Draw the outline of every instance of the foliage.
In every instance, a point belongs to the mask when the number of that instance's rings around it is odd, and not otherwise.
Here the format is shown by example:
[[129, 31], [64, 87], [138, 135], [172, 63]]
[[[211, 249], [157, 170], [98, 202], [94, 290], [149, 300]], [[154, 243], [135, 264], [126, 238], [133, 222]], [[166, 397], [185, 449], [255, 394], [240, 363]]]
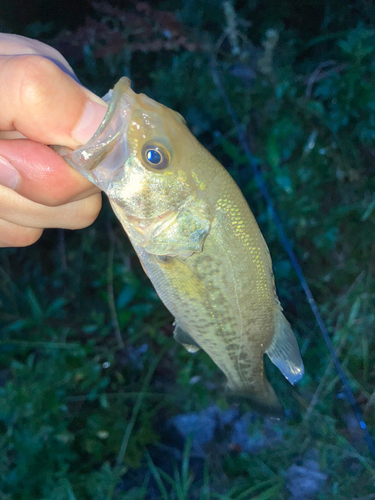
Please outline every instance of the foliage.
[[[206, 355], [192, 357], [173, 342], [170, 316], [145, 277], [132, 250], [107, 205], [94, 226], [77, 233], [48, 230], [37, 245], [27, 249], [0, 250], [0, 499], [115, 500], [156, 498], [197, 499], [289, 499], [285, 478], [288, 468], [312, 448], [319, 450], [320, 468], [329, 473], [330, 481], [317, 497], [324, 499], [370, 498], [375, 486], [374, 464], [357, 428], [326, 348], [252, 176], [223, 101], [214, 84], [209, 66], [213, 58], [219, 67], [231, 102], [245, 127], [251, 145], [328, 327], [340, 358], [371, 431], [375, 423], [375, 315], [374, 310], [375, 132], [375, 9], [367, 2], [338, 3], [332, 0], [318, 0], [305, 11], [293, 1], [243, 3], [234, 10], [228, 1], [224, 10], [213, 0], [182, 2], [159, 1], [157, 9], [144, 2], [121, 9], [102, 2], [91, 19], [72, 32], [53, 33], [53, 26], [31, 25], [25, 31], [57, 46], [70, 59], [82, 82], [102, 95], [125, 73], [132, 77], [134, 90], [145, 93], [182, 113], [201, 142], [225, 165], [242, 188], [270, 246], [280, 299], [300, 340], [307, 373], [297, 389], [290, 389], [271, 366], [269, 375], [289, 414], [282, 442], [255, 455], [222, 447], [210, 455], [201, 478], [195, 478], [190, 469], [189, 444], [170, 474], [155, 465], [148, 451], [160, 445], [160, 429], [173, 414], [201, 409], [216, 401], [225, 408], [222, 377]], [[259, 419], [250, 425], [250, 433], [259, 432]], [[95, 27], [97, 38], [88, 36]]]

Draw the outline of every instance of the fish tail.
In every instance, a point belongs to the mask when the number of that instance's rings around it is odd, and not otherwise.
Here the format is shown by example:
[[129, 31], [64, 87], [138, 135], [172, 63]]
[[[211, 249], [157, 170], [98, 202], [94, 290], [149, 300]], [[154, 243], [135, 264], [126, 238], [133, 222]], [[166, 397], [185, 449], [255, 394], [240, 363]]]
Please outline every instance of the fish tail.
[[253, 407], [261, 413], [279, 418], [285, 416], [285, 412], [276, 395], [274, 390], [268, 381], [265, 376], [264, 376], [260, 385], [257, 379], [257, 386], [250, 384], [240, 387], [232, 385], [228, 380], [227, 388], [228, 392], [227, 393], [229, 399], [233, 400], [239, 396], [247, 399]]

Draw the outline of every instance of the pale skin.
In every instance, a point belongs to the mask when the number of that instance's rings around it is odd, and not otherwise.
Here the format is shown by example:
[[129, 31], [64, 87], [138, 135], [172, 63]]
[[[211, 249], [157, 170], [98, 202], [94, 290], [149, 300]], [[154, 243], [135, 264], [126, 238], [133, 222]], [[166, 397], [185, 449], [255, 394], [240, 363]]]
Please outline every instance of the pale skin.
[[40, 42], [15, 35], [0, 34], [0, 247], [21, 247], [30, 245], [37, 241], [45, 228], [79, 229], [88, 226], [96, 219], [101, 207], [101, 194], [96, 187], [66, 164], [48, 145], [56, 144], [74, 148], [88, 141], [99, 126], [106, 112], [106, 104], [97, 96], [79, 84], [72, 69], [62, 55], [54, 49]]

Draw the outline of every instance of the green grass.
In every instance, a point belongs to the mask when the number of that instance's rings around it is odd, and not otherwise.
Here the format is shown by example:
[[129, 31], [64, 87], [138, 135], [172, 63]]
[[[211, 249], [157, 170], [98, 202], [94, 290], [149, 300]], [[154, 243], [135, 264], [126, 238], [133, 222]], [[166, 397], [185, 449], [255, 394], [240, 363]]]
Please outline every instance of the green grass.
[[[206, 2], [162, 2], [160, 9], [171, 10], [179, 17], [184, 33], [195, 45], [191, 52], [181, 45], [170, 51], [165, 42], [159, 50], [145, 49], [131, 51], [125, 48], [114, 56], [101, 40], [86, 44], [82, 59], [76, 58], [74, 67], [83, 83], [103, 95], [127, 69], [132, 78], [135, 91], [145, 93], [182, 113], [197, 136], [227, 168], [240, 185], [260, 225], [272, 253], [279, 295], [287, 316], [298, 336], [307, 372], [297, 388], [291, 388], [270, 365], [270, 379], [289, 413], [287, 421], [275, 424], [283, 439], [252, 455], [230, 447], [226, 439], [219, 436], [207, 451], [207, 461], [196, 475], [188, 441], [179, 461], [167, 473], [151, 457], [151, 450], [162, 450], [162, 424], [176, 414], [202, 410], [213, 403], [227, 409], [223, 376], [204, 352], [192, 357], [172, 340], [172, 318], [161, 304], [107, 203], [94, 226], [79, 232], [46, 231], [40, 242], [27, 249], [1, 249], [0, 259], [0, 500], [80, 500], [171, 499], [207, 500], [288, 499], [287, 470], [313, 449], [317, 452], [320, 469], [328, 474], [328, 479], [316, 498], [334, 500], [371, 499], [375, 488], [375, 466], [359, 430], [352, 425], [352, 413], [326, 347], [290, 263], [280, 243], [270, 214], [255, 184], [222, 99], [212, 81], [208, 61], [214, 55], [221, 70], [228, 95], [243, 124], [288, 235], [292, 241], [370, 432], [374, 436], [375, 414], [375, 287], [374, 272], [375, 172], [374, 168], [375, 108], [375, 31], [371, 28], [375, 11], [361, 2], [348, 14], [349, 7], [326, 1], [315, 2], [318, 15], [312, 19], [307, 10], [296, 17], [292, 2], [279, 2], [278, 6], [262, 8], [256, 1], [238, 9], [230, 40], [225, 35], [228, 23], [221, 9]], [[130, 22], [125, 29], [118, 17], [97, 14], [109, 31], [115, 24], [131, 42], [136, 29]], [[27, 33], [42, 37], [52, 36], [54, 26], [29, 26]], [[261, 417], [248, 425], [250, 436], [263, 435], [265, 427]], [[273, 48], [265, 33], [268, 28], [277, 29], [278, 41]], [[233, 67], [253, 76], [247, 81], [233, 75]], [[241, 412], [251, 410], [245, 401], [239, 407]]]

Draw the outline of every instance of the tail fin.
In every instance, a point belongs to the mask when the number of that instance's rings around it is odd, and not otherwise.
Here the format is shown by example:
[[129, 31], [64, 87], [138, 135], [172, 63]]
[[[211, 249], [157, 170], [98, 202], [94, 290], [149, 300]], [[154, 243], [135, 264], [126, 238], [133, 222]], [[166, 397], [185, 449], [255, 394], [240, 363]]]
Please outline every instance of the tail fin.
[[304, 368], [296, 339], [290, 325], [280, 309], [277, 313], [275, 324], [275, 332], [271, 343], [266, 352], [270, 359], [280, 370], [288, 381], [293, 385], [304, 375]]
[[256, 410], [264, 414], [280, 418], [285, 417], [285, 412], [276, 395], [274, 390], [264, 375], [263, 382], [260, 386], [257, 379], [257, 386], [250, 384], [247, 386], [238, 387], [232, 386], [228, 381], [227, 388], [227, 395], [229, 399], [238, 398], [238, 396], [246, 398]]

